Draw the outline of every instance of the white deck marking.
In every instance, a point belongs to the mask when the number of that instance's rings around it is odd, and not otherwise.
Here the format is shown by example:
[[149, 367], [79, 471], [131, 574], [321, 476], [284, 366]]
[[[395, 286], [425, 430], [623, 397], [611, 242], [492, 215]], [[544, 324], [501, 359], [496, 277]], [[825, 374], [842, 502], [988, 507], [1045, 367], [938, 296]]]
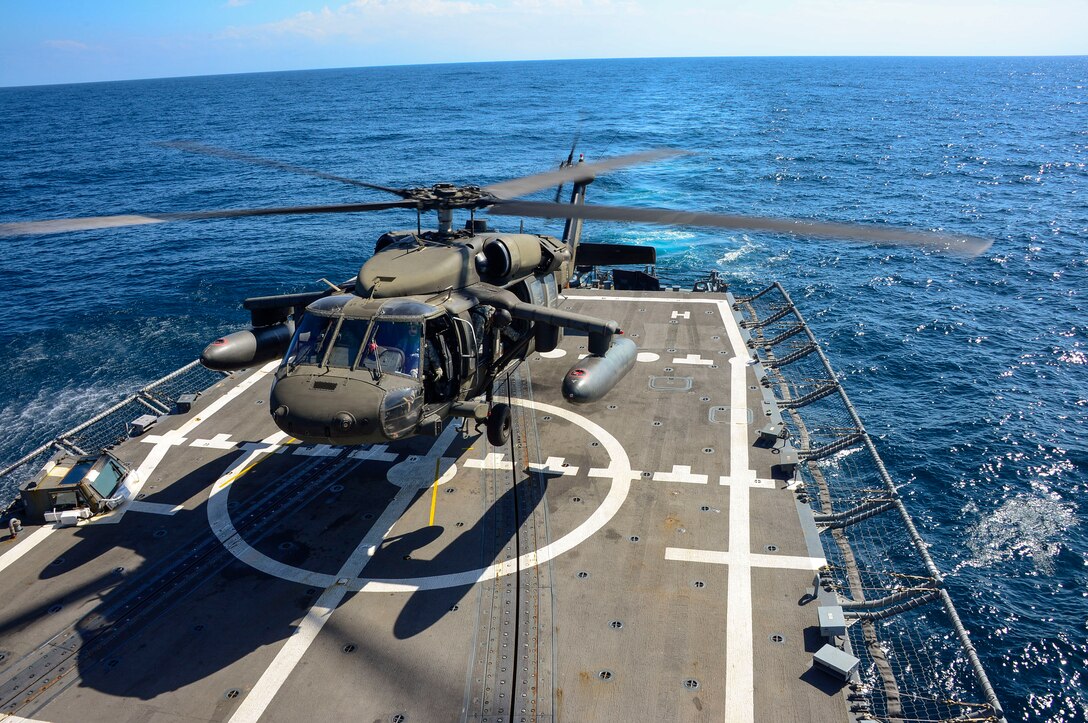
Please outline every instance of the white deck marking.
[[349, 456], [356, 459], [386, 462], [391, 462], [395, 461], [399, 455], [387, 452], [389, 446], [382, 444], [378, 444], [370, 447], [352, 452]]
[[[798, 570], [817, 570], [826, 565], [826, 559], [821, 557], [775, 555], [771, 554], [750, 554], [748, 558], [748, 566], [756, 568], [787, 569]], [[733, 552], [702, 550], [670, 547], [665, 549], [665, 560], [732, 565], [738, 563], [738, 558]]]
[[[574, 411], [544, 403], [515, 399], [513, 404], [565, 419], [597, 439], [611, 459], [605, 476], [612, 477], [609, 490], [597, 509], [579, 526], [544, 547], [499, 564], [462, 572], [410, 578], [380, 579], [357, 577], [348, 581], [348, 591], [379, 592], [410, 592], [468, 585], [506, 575], [544, 563], [574, 548], [604, 527], [617, 513], [629, 494], [631, 482], [641, 474], [630, 469], [630, 461], [622, 444], [605, 429]], [[231, 482], [251, 466], [261, 452], [267, 453], [277, 448], [276, 441], [285, 435], [279, 434], [269, 438], [252, 453], [235, 462], [212, 487], [207, 507], [210, 527], [226, 548], [241, 561], [267, 574], [313, 587], [329, 587], [338, 580], [335, 576], [291, 566], [273, 559], [251, 547], [238, 535], [228, 514], [227, 501]], [[433, 460], [418, 457], [410, 462], [418, 469], [419, 484], [425, 486], [433, 483]], [[410, 463], [406, 460], [390, 470], [389, 478], [392, 482], [399, 468]]]
[[160, 435], [153, 434], [142, 437], [140, 441], [143, 443], [154, 444], [161, 444], [167, 446], [180, 446], [188, 440], [182, 436], [178, 430], [170, 430]]
[[230, 433], [220, 433], [209, 439], [196, 439], [189, 445], [192, 447], [205, 448], [223, 450], [230, 450], [237, 447], [237, 443], [230, 441]]
[[564, 462], [564, 458], [560, 457], [548, 457], [543, 464], [535, 463], [529, 463], [528, 467], [533, 471], [539, 472], [545, 474], [569, 476], [575, 475], [580, 471], [578, 467], [563, 466]]
[[690, 319], [690, 311], [678, 311], [674, 310], [671, 314], [671, 319], [675, 319], [682, 318], [686, 320]]
[[[187, 421], [177, 429], [169, 431], [162, 435], [151, 435], [160, 438], [144, 460], [137, 468], [133, 479], [128, 485], [130, 501], [134, 500], [171, 447], [175, 445], [174, 440], [184, 438], [194, 430], [275, 369], [280, 363], [276, 360], [265, 365], [211, 404], [198, 415]], [[104, 524], [115, 524], [121, 521], [129, 506], [125, 504], [116, 509], [88, 520], [85, 525]]]
[[679, 365], [690, 365], [709, 366], [715, 363], [713, 359], [703, 359], [699, 354], [689, 353], [686, 357], [680, 358], [673, 358], [672, 363]]
[[[335, 578], [301, 620], [295, 630], [230, 719], [231, 723], [254, 723], [259, 719], [336, 609], [349, 591], [348, 581], [361, 573], [376, 552], [382, 541], [407, 509], [416, 495], [421, 485], [402, 486], [384, 511], [342, 566]], [[441, 455], [453, 440], [459, 429], [450, 424], [435, 442], [428, 455], [432, 459]], [[424, 487], [431, 482], [427, 477], [420, 477]]]
[[505, 455], [501, 453], [489, 453], [482, 459], [467, 459], [464, 464], [465, 468], [500, 470], [506, 470], [508, 471], [513, 469], [512, 463], [504, 460]]
[[248, 453], [254, 452], [281, 453], [287, 451], [289, 447], [285, 446], [286, 442], [280, 443], [287, 438], [287, 434], [281, 435], [274, 435], [268, 439], [275, 437], [278, 441], [270, 444], [267, 440], [258, 442], [246, 442], [240, 445], [239, 449]]
[[27, 718], [11, 714], [0, 713], [0, 723], [48, 723], [47, 721]]
[[[745, 370], [753, 360], [728, 302], [715, 299], [684, 299], [684, 304], [712, 304], [716, 306], [726, 329], [734, 356], [730, 361], [731, 367], [730, 472], [728, 476], [730, 488], [729, 517], [729, 561], [728, 568], [725, 721], [752, 721], [754, 717], [754, 670], [752, 616], [751, 570], [754, 564], [782, 558], [765, 555], [752, 555], [750, 547], [750, 488], [756, 484], [755, 472], [749, 469], [748, 451]], [[571, 296], [574, 300], [650, 303], [678, 303], [675, 297]], [[820, 558], [798, 558], [815, 562]]]
[[561, 358], [567, 354], [567, 352], [561, 348], [557, 348], [553, 350], [548, 352], [540, 352], [539, 355], [544, 358], [550, 359], [554, 359]]
[[586, 476], [597, 478], [610, 478], [614, 477], [618, 474], [629, 474], [633, 480], [642, 476], [642, 471], [632, 470], [618, 467], [615, 463], [611, 463], [607, 468], [590, 468]]
[[132, 500], [127, 504], [129, 511], [166, 515], [171, 516], [184, 509], [184, 505], [171, 505], [163, 503], [148, 502], [141, 500]]
[[732, 560], [728, 567], [727, 585], [726, 656], [726, 721], [754, 721], [754, 661], [750, 529], [750, 485], [756, 478], [755, 472], [749, 469], [748, 448], [748, 415], [745, 378], [749, 351], [741, 336], [739, 328], [727, 303], [720, 302], [718, 307], [734, 353], [731, 359], [730, 398], [731, 415], [730, 428], [730, 491], [728, 524], [729, 534], [728, 547]]
[[638, 362], [655, 362], [660, 359], [660, 355], [656, 353], [652, 352], [638, 352], [636, 358]]
[[339, 455], [342, 449], [341, 447], [336, 447], [326, 444], [317, 444], [315, 445], [301, 445], [292, 448], [292, 454], [313, 457], [334, 457]]
[[21, 538], [16, 538], [14, 546], [6, 550], [0, 557], [0, 570], [1, 572], [36, 546], [58, 528], [56, 525], [45, 525], [30, 533], [25, 535]]
[[[754, 479], [747, 483], [749, 487], [765, 489], [777, 489], [777, 484], [776, 480], [770, 479]], [[719, 476], [719, 485], [732, 485], [735, 483], [730, 476]]]
[[701, 474], [691, 474], [691, 466], [678, 465], [674, 465], [671, 472], [658, 472], [653, 475], [653, 480], [659, 482], [674, 482], [700, 484], [707, 484], [709, 476]]

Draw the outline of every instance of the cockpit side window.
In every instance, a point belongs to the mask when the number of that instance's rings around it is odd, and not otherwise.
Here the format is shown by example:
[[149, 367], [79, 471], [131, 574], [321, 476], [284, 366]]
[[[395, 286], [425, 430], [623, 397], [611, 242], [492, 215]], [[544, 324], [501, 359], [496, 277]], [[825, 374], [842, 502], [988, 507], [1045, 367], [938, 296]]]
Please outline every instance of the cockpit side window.
[[422, 336], [422, 323], [413, 321], [379, 321], [374, 324], [373, 329], [361, 357], [360, 366], [370, 369], [379, 369], [383, 373], [393, 373], [419, 378]]
[[285, 359], [287, 365], [316, 365], [320, 363], [331, 340], [331, 332], [335, 325], [337, 319], [306, 314], [299, 325]]

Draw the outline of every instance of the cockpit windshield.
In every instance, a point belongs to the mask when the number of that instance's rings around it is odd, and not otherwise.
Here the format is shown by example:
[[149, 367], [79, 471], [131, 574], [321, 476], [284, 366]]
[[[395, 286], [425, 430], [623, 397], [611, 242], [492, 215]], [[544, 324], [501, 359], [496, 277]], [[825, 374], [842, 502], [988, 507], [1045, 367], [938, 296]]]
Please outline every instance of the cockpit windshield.
[[332, 367], [348, 368], [352, 366], [358, 355], [369, 324], [368, 320], [352, 319], [344, 319], [341, 325], [335, 341], [332, 346], [327, 364]]
[[363, 349], [359, 366], [385, 373], [393, 373], [418, 378], [420, 365], [422, 341], [422, 323], [413, 321], [375, 321], [372, 332]]
[[291, 366], [300, 365], [316, 365], [320, 363], [324, 355], [331, 337], [330, 333], [336, 322], [336, 318], [318, 316], [311, 314], [306, 314], [299, 325], [285, 359], [287, 365]]
[[285, 359], [288, 366], [324, 364], [336, 368], [364, 368], [383, 373], [392, 373], [418, 378], [420, 373], [423, 321], [374, 320], [328, 317], [306, 314], [300, 323]]

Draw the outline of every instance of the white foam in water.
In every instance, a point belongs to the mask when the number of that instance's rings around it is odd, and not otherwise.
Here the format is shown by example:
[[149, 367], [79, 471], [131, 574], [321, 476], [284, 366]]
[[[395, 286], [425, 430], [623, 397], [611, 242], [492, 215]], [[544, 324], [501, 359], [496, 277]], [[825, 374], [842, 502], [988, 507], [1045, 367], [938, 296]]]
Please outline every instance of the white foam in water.
[[973, 526], [966, 542], [974, 555], [964, 564], [975, 567], [987, 567], [1013, 558], [1030, 559], [1038, 573], [1050, 575], [1054, 570], [1054, 559], [1061, 550], [1067, 530], [1078, 525], [1074, 506], [1050, 498], [1021, 494], [1004, 502], [996, 511], [980, 520]]

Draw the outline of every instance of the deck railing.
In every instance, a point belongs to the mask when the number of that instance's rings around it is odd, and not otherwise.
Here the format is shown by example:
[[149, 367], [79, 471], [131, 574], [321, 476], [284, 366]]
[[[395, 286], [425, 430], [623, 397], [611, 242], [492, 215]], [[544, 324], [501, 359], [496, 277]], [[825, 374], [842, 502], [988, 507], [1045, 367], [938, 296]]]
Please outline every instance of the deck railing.
[[735, 299], [735, 309], [744, 315], [748, 342], [766, 371], [760, 383], [773, 391], [801, 460], [801, 499], [811, 505], [829, 564], [819, 578], [825, 592], [835, 594], [849, 622], [847, 646], [862, 661], [850, 691], [851, 712], [859, 717], [887, 721], [1004, 720], [1002, 708], [935, 564], [875, 446], [817, 340], [783, 287], [777, 282], [750, 296]]

